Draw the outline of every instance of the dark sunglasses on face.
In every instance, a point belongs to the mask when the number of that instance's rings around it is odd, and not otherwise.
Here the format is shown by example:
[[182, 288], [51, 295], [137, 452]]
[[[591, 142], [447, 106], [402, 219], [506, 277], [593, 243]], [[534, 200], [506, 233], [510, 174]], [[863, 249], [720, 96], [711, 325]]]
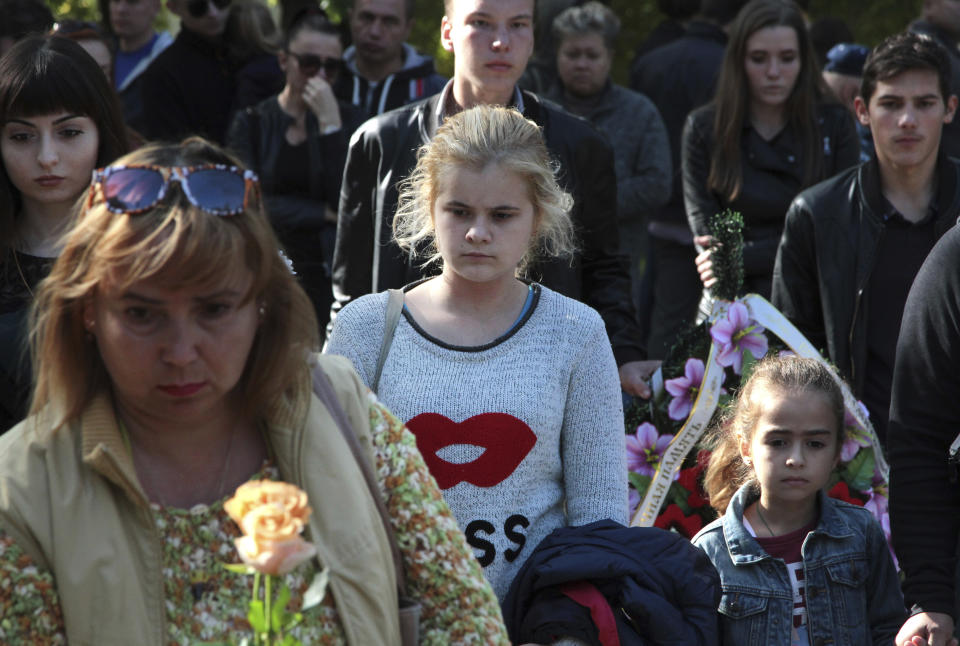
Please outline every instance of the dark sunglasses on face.
[[[92, 187], [99, 186], [107, 209], [113, 213], [134, 215], [151, 209], [163, 199], [171, 182], [177, 181], [190, 203], [208, 213], [219, 216], [237, 215], [246, 209], [251, 189], [259, 180], [253, 171], [225, 165], [208, 165], [188, 167], [168, 167], [148, 165], [115, 165], [93, 171]], [[88, 208], [93, 203], [94, 190], [89, 191]]]
[[187, 4], [187, 9], [191, 16], [195, 18], [200, 18], [208, 13], [210, 3], [214, 4], [218, 9], [222, 10], [226, 8], [230, 5], [232, 0], [190, 0]]
[[326, 77], [331, 78], [337, 74], [341, 69], [343, 63], [341, 59], [329, 58], [322, 58], [319, 56], [311, 54], [297, 54], [292, 52], [288, 52], [290, 56], [296, 59], [301, 72], [306, 76], [311, 77], [318, 73], [321, 68], [323, 69]]

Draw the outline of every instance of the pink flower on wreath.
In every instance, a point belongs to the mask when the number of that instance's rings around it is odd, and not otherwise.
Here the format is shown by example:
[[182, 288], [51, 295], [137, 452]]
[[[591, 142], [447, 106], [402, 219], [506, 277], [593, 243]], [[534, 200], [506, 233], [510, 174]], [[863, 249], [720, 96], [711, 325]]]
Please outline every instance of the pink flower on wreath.
[[[875, 487], [867, 491], [870, 497], [864, 506], [867, 510], [871, 511], [882, 527], [887, 538], [888, 547], [893, 559], [895, 567], [899, 568], [899, 564], [892, 545], [889, 513], [888, 504], [888, 500], [885, 494], [886, 489], [882, 487]], [[875, 483], [878, 479], [875, 475]], [[881, 482], [882, 478], [878, 478]]]
[[646, 476], [653, 477], [663, 455], [674, 435], [667, 435], [659, 436], [657, 429], [648, 422], [644, 422], [638, 428], [634, 435], [626, 435], [627, 466], [629, 470]]
[[728, 309], [726, 316], [719, 318], [711, 328], [710, 333], [714, 341], [721, 347], [716, 357], [717, 363], [722, 366], [731, 366], [736, 374], [742, 374], [743, 351], [748, 351], [757, 359], [763, 358], [768, 350], [768, 343], [764, 328], [750, 319], [748, 309], [741, 303], [735, 302]]
[[[845, 463], [850, 461], [857, 455], [861, 448], [869, 447], [872, 445], [870, 439], [867, 434], [861, 431], [856, 419], [849, 411], [845, 411], [844, 416], [844, 423], [846, 431], [844, 434], [844, 439], [841, 450], [841, 462]], [[869, 417], [869, 413], [864, 405], [858, 401], [857, 405], [863, 413], [865, 417]]]
[[632, 520], [633, 517], [638, 507], [642, 501], [640, 494], [632, 487], [628, 489], [628, 519]]
[[702, 360], [695, 358], [689, 358], [686, 362], [684, 376], [665, 381], [664, 386], [668, 393], [673, 396], [668, 408], [668, 415], [671, 420], [683, 420], [687, 418], [703, 382], [705, 367]]

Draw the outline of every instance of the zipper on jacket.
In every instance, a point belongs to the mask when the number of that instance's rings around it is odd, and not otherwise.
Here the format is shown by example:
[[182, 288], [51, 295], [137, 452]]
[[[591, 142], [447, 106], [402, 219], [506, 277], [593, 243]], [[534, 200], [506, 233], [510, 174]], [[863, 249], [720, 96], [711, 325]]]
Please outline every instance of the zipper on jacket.
[[848, 336], [850, 371], [850, 383], [855, 389], [857, 382], [857, 376], [854, 347], [854, 335], [859, 314], [859, 310], [864, 290], [872, 274], [873, 267], [876, 261], [876, 254], [885, 231], [881, 226], [880, 232], [876, 239], [872, 252], [872, 257], [874, 261], [871, 265], [870, 269], [859, 286], [855, 300], [852, 320]]

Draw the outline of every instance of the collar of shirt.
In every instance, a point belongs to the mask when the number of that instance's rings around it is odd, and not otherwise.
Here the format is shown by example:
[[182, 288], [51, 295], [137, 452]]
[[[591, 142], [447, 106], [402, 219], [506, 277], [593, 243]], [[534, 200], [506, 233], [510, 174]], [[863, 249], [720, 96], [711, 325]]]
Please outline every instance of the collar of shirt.
[[[457, 104], [452, 94], [454, 79], [450, 79], [446, 84], [441, 92], [436, 108], [436, 120], [439, 125], [448, 117], [462, 110]], [[525, 107], [522, 93], [519, 87], [515, 86], [513, 99], [508, 107], [515, 107], [521, 114], [525, 112]], [[448, 109], [449, 106], [454, 109]]]

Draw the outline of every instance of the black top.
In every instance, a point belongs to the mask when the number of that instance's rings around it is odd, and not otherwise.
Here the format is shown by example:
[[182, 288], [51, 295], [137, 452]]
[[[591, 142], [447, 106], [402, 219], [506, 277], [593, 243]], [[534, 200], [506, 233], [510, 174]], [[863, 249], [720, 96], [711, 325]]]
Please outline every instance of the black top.
[[4, 432], [24, 418], [26, 413], [32, 379], [27, 348], [27, 311], [39, 283], [49, 272], [55, 259], [11, 252], [5, 260], [0, 262], [0, 433]]
[[130, 124], [148, 138], [175, 142], [189, 135], [200, 135], [220, 144], [224, 143], [229, 118], [235, 95], [235, 66], [229, 57], [227, 47], [220, 41], [210, 40], [182, 27], [174, 42], [160, 54], [143, 73], [142, 84], [143, 109], [142, 122]]
[[55, 259], [35, 256], [13, 251], [4, 260], [0, 260], [0, 314], [4, 314], [24, 308], [28, 306], [39, 283], [49, 272]]
[[290, 195], [309, 196], [311, 192], [311, 182], [309, 158], [306, 140], [296, 145], [291, 145], [283, 134], [280, 139], [278, 152], [275, 164], [276, 176], [275, 192], [284, 195]]
[[878, 244], [874, 268], [868, 284], [867, 315], [870, 324], [867, 328], [867, 350], [864, 374], [865, 381], [862, 398], [870, 413], [870, 419], [882, 445], [885, 441], [896, 346], [905, 302], [914, 278], [939, 236], [935, 225], [938, 214], [937, 199], [933, 200], [924, 219], [916, 224], [905, 219], [885, 198], [886, 207], [880, 216], [884, 224]]
[[891, 468], [890, 495], [891, 530], [894, 544], [905, 578], [902, 588], [907, 605], [917, 610], [955, 615], [954, 597], [957, 538], [960, 533], [960, 485], [951, 479], [947, 460], [949, 446], [960, 431], [960, 263], [960, 229], [953, 227], [935, 245], [917, 275], [906, 303], [897, 349], [887, 443]]
[[650, 98], [660, 112], [667, 130], [671, 150], [674, 178], [670, 201], [651, 212], [650, 233], [664, 237], [671, 237], [662, 225], [666, 225], [683, 232], [685, 238], [689, 241], [680, 175], [681, 151], [681, 139], [685, 121], [691, 111], [711, 100], [723, 58], [727, 39], [725, 32], [718, 25], [701, 21], [691, 21], [683, 36], [636, 59], [632, 66], [630, 87]]

